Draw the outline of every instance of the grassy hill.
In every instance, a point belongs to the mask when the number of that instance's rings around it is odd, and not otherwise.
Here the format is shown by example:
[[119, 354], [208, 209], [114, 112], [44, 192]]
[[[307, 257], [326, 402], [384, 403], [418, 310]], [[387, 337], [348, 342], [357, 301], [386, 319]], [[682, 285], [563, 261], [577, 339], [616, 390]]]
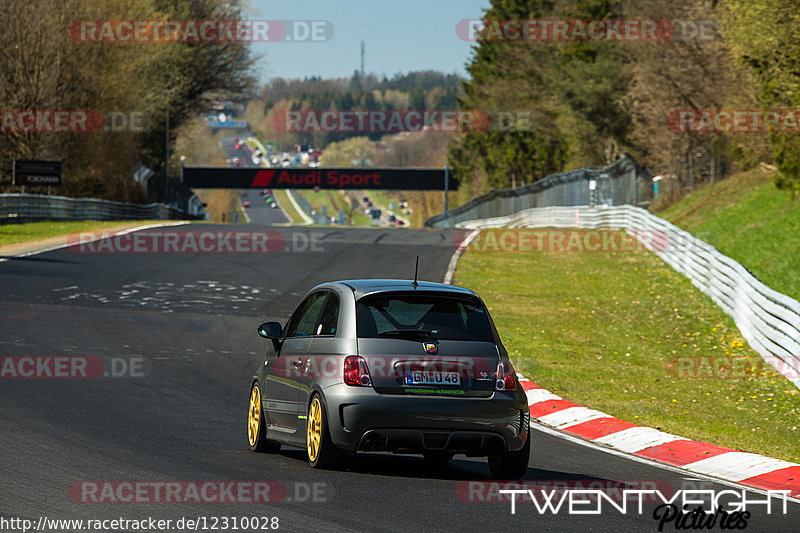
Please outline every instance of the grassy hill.
[[[773, 371], [745, 341], [732, 319], [683, 277], [650, 252], [597, 251], [591, 252], [503, 251], [489, 242], [521, 242], [526, 230], [484, 230], [459, 261], [454, 282], [479, 292], [488, 305], [515, 367], [536, 383], [569, 400], [633, 422], [689, 438], [796, 462], [800, 461], [800, 392], [793, 384]], [[696, 191], [658, 214], [702, 238], [752, 270], [766, 284], [797, 299], [800, 295], [800, 202], [773, 187], [772, 174], [758, 168]]]
[[746, 172], [739, 173], [725, 180], [700, 188], [677, 203], [655, 214], [666, 219], [712, 245], [747, 268], [766, 285], [793, 298], [800, 300], [800, 199], [792, 199], [791, 193], [778, 190], [773, 183], [773, 172], [759, 167]]

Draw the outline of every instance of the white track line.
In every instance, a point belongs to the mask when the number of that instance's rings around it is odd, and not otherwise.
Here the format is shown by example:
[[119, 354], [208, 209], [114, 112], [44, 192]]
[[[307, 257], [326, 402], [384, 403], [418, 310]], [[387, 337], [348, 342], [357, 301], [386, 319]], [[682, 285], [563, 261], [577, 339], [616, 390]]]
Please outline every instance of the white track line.
[[563, 399], [555, 394], [545, 389], [538, 388], [536, 389], [529, 389], [525, 391], [528, 401], [528, 405], [530, 406], [534, 404], [549, 400], [558, 400]]
[[683, 467], [693, 472], [719, 476], [734, 480], [742, 480], [772, 472], [784, 468], [796, 465], [786, 461], [771, 458], [751, 453], [734, 451], [725, 453], [688, 464]]
[[579, 406], [564, 409], [542, 416], [538, 417], [539, 421], [548, 425], [561, 429], [585, 422], [602, 418], [607, 418], [610, 416], [600, 411]]
[[480, 230], [474, 230], [468, 234], [464, 240], [459, 245], [451, 257], [446, 274], [442, 283], [448, 284], [452, 284], [452, 281], [458, 260], [466, 248], [477, 236], [480, 232]]
[[299, 213], [302, 218], [304, 222], [304, 225], [308, 225], [313, 223], [313, 221], [303, 210], [297, 202], [291, 190], [286, 189], [286, 194], [290, 201], [294, 207], [297, 213]]
[[686, 438], [666, 433], [650, 427], [631, 427], [593, 440], [599, 443], [608, 445], [625, 452], [634, 453], [655, 446], [680, 440], [688, 440]]

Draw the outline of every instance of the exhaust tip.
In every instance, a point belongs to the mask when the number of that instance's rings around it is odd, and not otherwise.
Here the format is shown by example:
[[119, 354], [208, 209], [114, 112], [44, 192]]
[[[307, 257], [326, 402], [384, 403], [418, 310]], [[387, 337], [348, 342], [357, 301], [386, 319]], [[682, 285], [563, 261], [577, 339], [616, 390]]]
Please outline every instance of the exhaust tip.
[[386, 444], [385, 438], [381, 435], [377, 433], [371, 433], [364, 438], [361, 446], [361, 450], [366, 451], [379, 451], [384, 449]]
[[490, 456], [501, 455], [505, 453], [505, 443], [498, 437], [490, 437], [487, 441], [484, 447], [486, 452]]

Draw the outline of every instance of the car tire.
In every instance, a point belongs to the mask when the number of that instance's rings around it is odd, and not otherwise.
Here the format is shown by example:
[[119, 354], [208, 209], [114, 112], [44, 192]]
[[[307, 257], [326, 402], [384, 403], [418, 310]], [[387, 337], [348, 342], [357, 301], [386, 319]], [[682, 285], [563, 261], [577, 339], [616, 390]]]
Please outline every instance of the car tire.
[[522, 478], [527, 470], [530, 455], [531, 439], [530, 433], [528, 430], [526, 441], [522, 449], [517, 451], [507, 452], [501, 455], [488, 456], [488, 464], [492, 475], [495, 479], [504, 480], [517, 480]]
[[252, 386], [250, 396], [250, 404], [248, 414], [248, 439], [251, 451], [262, 453], [276, 453], [280, 450], [281, 446], [279, 442], [266, 439], [265, 435], [266, 433], [264, 418], [261, 406], [261, 397], [259, 385], [256, 380]]
[[436, 464], [446, 464], [453, 458], [455, 454], [450, 452], [425, 452], [423, 455], [425, 461]]
[[306, 449], [309, 463], [312, 468], [326, 469], [331, 467], [342, 458], [343, 453], [331, 440], [326, 413], [325, 405], [320, 394], [315, 392], [308, 407], [307, 416]]

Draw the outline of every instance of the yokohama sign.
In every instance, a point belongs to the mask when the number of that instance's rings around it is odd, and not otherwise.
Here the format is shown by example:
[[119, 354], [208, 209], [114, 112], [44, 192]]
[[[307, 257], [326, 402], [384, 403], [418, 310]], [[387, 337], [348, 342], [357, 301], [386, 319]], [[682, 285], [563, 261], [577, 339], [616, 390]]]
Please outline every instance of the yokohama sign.
[[[334, 168], [330, 169], [293, 168], [279, 169], [236, 169], [212, 167], [186, 167], [184, 171], [184, 180], [187, 185], [194, 188], [241, 188], [336, 189], [353, 189], [444, 190], [445, 171], [441, 169]], [[458, 186], [457, 181], [450, 177], [449, 188], [455, 190]]]

